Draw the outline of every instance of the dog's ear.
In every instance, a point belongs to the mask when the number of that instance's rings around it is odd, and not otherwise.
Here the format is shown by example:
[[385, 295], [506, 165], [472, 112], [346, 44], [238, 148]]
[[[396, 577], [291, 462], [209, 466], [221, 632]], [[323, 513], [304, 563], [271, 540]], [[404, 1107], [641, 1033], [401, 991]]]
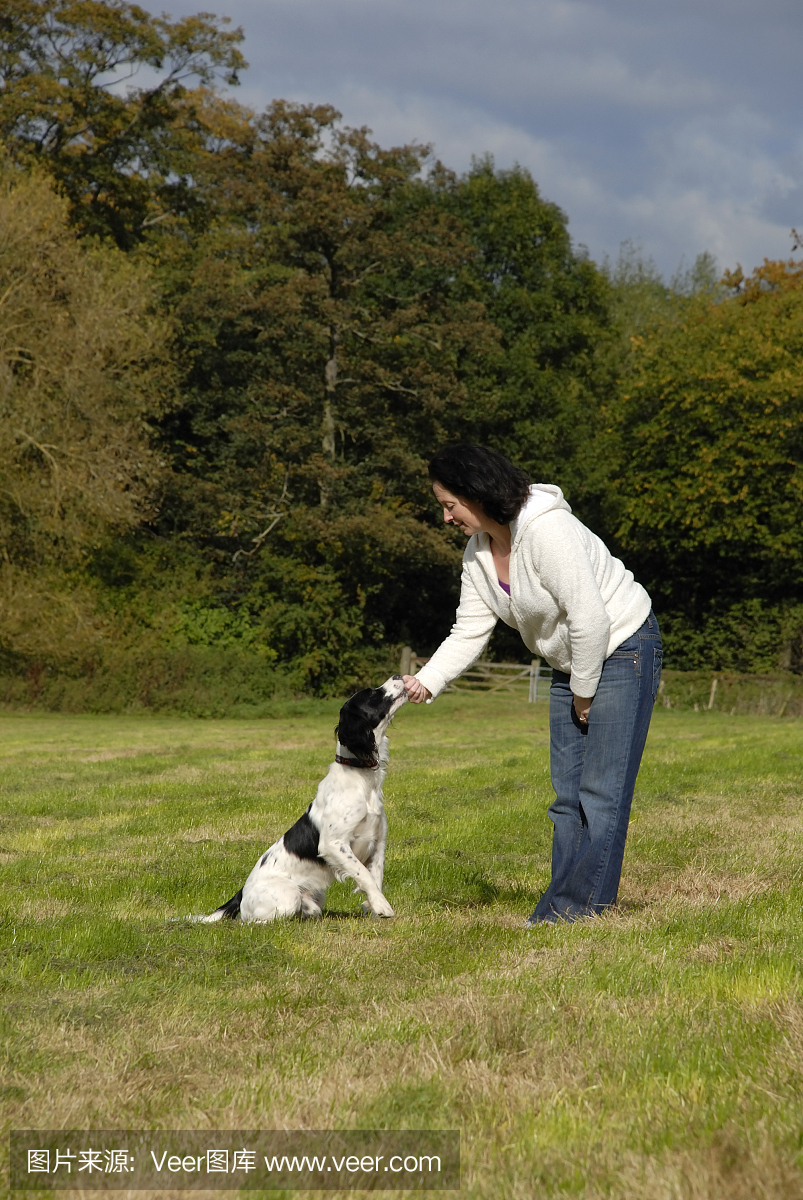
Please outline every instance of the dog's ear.
[[377, 750], [372, 722], [362, 701], [372, 693], [369, 688], [354, 695], [341, 709], [339, 723], [335, 731], [342, 745], [351, 751], [357, 758], [373, 760], [376, 756]]

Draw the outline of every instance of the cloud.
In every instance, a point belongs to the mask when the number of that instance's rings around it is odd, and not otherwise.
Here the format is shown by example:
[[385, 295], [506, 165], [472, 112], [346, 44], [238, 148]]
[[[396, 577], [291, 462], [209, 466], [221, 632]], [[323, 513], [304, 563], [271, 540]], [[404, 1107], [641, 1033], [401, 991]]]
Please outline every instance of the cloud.
[[[803, 162], [797, 124], [801, 87], [797, 48], [803, 28], [803, 9], [798, 0], [675, 0], [670, 4], [626, 0], [470, 0], [229, 0], [224, 12], [246, 28], [245, 53], [252, 65], [238, 94], [242, 101], [260, 109], [273, 97], [334, 103], [350, 124], [371, 126], [381, 143], [432, 142], [439, 157], [456, 170], [466, 170], [473, 155], [491, 152], [501, 168], [518, 162], [530, 170], [544, 194], [566, 210], [574, 239], [586, 243], [593, 257], [615, 256], [621, 241], [633, 238], [668, 274], [707, 248], [726, 266], [740, 260], [746, 268], [789, 251], [788, 224], [803, 193]], [[180, 0], [173, 13], [195, 12], [195, 5]], [[803, 211], [790, 222], [803, 224]]]

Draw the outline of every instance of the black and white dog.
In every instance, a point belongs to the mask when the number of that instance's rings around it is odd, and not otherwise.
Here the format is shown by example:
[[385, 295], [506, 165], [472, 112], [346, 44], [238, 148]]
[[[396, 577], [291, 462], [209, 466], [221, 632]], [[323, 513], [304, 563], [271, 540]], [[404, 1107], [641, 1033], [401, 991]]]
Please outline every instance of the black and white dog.
[[268, 922], [284, 916], [320, 917], [326, 889], [334, 879], [352, 879], [367, 898], [363, 909], [385, 918], [395, 914], [382, 892], [387, 825], [381, 788], [390, 758], [386, 728], [407, 697], [402, 678], [396, 674], [380, 687], [359, 691], [342, 707], [336, 732], [338, 740], [335, 761], [319, 785], [315, 799], [298, 821], [261, 856], [240, 891], [212, 914], [197, 919], [207, 922], [238, 918], [250, 922]]

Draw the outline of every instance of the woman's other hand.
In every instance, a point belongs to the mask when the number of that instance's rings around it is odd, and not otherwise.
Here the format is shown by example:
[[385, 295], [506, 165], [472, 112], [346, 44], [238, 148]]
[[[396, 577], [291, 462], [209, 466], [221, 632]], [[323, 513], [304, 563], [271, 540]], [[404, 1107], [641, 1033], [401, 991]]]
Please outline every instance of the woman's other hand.
[[588, 721], [588, 716], [593, 698], [585, 698], [574, 695], [573, 702], [575, 712], [579, 721], [582, 725], [586, 725]]
[[431, 694], [427, 688], [415, 677], [408, 675], [402, 677], [407, 692], [409, 701], [415, 703], [421, 703], [431, 698]]

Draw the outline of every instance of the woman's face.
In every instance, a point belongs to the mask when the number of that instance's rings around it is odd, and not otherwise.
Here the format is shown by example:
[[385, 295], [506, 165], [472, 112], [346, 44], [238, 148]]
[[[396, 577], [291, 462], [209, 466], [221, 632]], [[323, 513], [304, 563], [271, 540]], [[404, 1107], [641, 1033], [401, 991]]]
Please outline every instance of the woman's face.
[[468, 536], [481, 532], [487, 528], [487, 517], [480, 506], [470, 501], [455, 495], [437, 481], [433, 485], [433, 491], [438, 502], [442, 506], [444, 523], [455, 525]]

